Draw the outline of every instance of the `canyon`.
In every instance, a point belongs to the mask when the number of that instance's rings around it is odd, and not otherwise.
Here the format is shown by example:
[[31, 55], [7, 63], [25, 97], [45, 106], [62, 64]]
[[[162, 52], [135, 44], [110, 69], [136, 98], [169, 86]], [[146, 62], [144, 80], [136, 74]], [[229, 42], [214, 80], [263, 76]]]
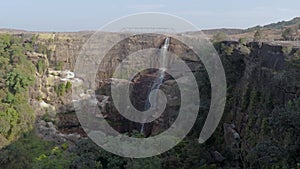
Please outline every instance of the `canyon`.
[[[102, 113], [92, 115], [97, 119], [106, 120], [118, 132], [135, 137], [150, 137], [158, 134], [170, 127], [177, 117], [181, 99], [179, 88], [172, 76], [160, 69], [152, 69], [142, 70], [129, 81], [118, 79], [112, 77], [115, 69], [131, 52], [149, 48], [164, 49], [177, 55], [188, 65], [197, 81], [201, 100], [198, 117], [195, 125], [189, 134], [187, 141], [175, 148], [183, 150], [203, 159], [196, 163], [199, 166], [247, 167], [267, 166], [270, 162], [274, 165], [295, 165], [299, 164], [300, 151], [299, 146], [299, 124], [293, 121], [299, 118], [299, 113], [300, 93], [300, 50], [299, 46], [288, 44], [275, 44], [271, 42], [242, 42], [226, 40], [214, 43], [216, 50], [219, 54], [226, 74], [227, 88], [226, 107], [221, 121], [214, 135], [202, 146], [196, 146], [194, 142], [199, 135], [205, 121], [210, 106], [211, 94], [211, 87], [207, 72], [204, 65], [190, 49], [175, 38], [155, 34], [130, 36], [117, 44], [110, 50], [100, 64], [95, 81], [85, 82], [80, 74], [74, 73], [77, 57], [93, 32], [63, 33], [41, 33], [35, 34], [23, 32], [13, 35], [23, 37], [25, 41], [30, 41], [32, 37], [36, 38], [35, 44], [38, 49], [33, 52], [26, 52], [26, 56], [36, 67], [41, 59], [45, 65], [45, 71], [39, 72], [36, 68], [34, 85], [29, 88], [30, 105], [34, 108], [36, 116], [35, 133], [42, 139], [55, 142], [59, 145], [68, 142], [71, 152], [85, 140], [89, 131], [84, 131], [75, 113], [76, 103], [85, 104], [96, 104]], [[130, 100], [137, 109], [142, 111], [149, 108], [149, 90], [158, 88], [167, 93], [167, 107], [160, 117], [151, 123], [140, 124], [128, 120], [119, 114], [113, 103], [110, 89], [112, 83], [131, 87]], [[104, 40], [109, 41], [123, 37], [123, 33], [103, 33]], [[77, 97], [72, 96], [72, 90], [66, 90], [67, 83], [72, 84], [72, 88], [80, 88], [82, 92]], [[183, 160], [169, 152], [164, 158], [172, 157], [176, 164]], [[164, 62], [165, 53], [156, 54], [157, 58], [152, 57], [155, 65], [160, 58]], [[94, 84], [97, 90], [91, 90], [87, 85], [85, 89], [79, 87], [85, 84]], [[0, 137], [0, 144], [7, 145], [11, 143]], [[182, 35], [180, 36], [192, 36], [197, 38], [197, 33]], [[284, 112], [291, 112], [291, 116], [286, 117]], [[141, 56], [140, 60], [148, 59]], [[60, 91], [62, 86], [64, 91]], [[190, 157], [185, 157], [186, 161]], [[164, 68], [163, 64], [160, 68]]]

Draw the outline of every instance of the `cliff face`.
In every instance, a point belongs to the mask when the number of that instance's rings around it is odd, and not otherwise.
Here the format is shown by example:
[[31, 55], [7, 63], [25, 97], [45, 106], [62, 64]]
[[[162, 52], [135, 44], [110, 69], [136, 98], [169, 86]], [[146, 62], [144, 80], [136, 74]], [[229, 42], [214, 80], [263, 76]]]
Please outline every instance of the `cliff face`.
[[[221, 122], [211, 141], [207, 145], [212, 153], [217, 150], [227, 159], [220, 165], [230, 166], [255, 167], [266, 165], [271, 162], [277, 164], [284, 162], [293, 163], [299, 159], [300, 155], [299, 144], [294, 143], [300, 136], [293, 136], [296, 131], [292, 128], [299, 128], [298, 124], [289, 121], [281, 122], [285, 112], [293, 112], [299, 101], [300, 91], [300, 66], [299, 62], [300, 50], [289, 46], [277, 46], [266, 43], [256, 43], [240, 44], [236, 42], [221, 42], [215, 45], [222, 60], [226, 74], [228, 89], [226, 108]], [[101, 108], [105, 116], [95, 115], [99, 118], [105, 118], [110, 121], [113, 127], [119, 131], [124, 133], [140, 129], [140, 125], [130, 122], [122, 117], [113, 106], [110, 96], [109, 86], [112, 82], [110, 78], [115, 67], [128, 55], [130, 50], [138, 50], [151, 47], [156, 48], [161, 48], [165, 36], [149, 36], [150, 41], [140, 42], [137, 37], [132, 37], [116, 45], [109, 53], [107, 59], [103, 61], [101, 68], [106, 71], [99, 70], [97, 78], [101, 81], [97, 93]], [[210, 97], [210, 84], [207, 78], [207, 74], [201, 62], [195, 58], [194, 54], [175, 40], [170, 40], [170, 50], [176, 54], [188, 53], [189, 55], [182, 59], [189, 65], [198, 81], [202, 100], [199, 118], [192, 133], [198, 133], [202, 126], [209, 107]], [[58, 62], [63, 62], [65, 69], [73, 69], [75, 61], [84, 42], [86, 42], [90, 34], [65, 36], [57, 34], [53, 42], [47, 44], [54, 50], [52, 54], [48, 56], [50, 67], [54, 67]], [[147, 137], [158, 133], [169, 127], [177, 116], [177, 112], [180, 105], [180, 95], [177, 90], [178, 88], [173, 78], [167, 75], [161, 88], [172, 95], [169, 99], [170, 103], [162, 117], [151, 124], [146, 125], [144, 133]], [[146, 90], [157, 75], [155, 70], [145, 70], [139, 74], [131, 81], [132, 89], [131, 101], [138, 109], [143, 110], [146, 98]], [[79, 127], [74, 114], [65, 116], [60, 114], [58, 124], [62, 127], [72, 126]], [[62, 109], [62, 112], [74, 112], [74, 109]], [[295, 113], [290, 116], [296, 120], [300, 116]], [[209, 161], [219, 162], [210, 156]], [[68, 103], [63, 102], [61, 108]]]
[[54, 53], [54, 57], [50, 60], [52, 63], [63, 62], [65, 68], [68, 69], [72, 70], [74, 67], [75, 62], [78, 55], [81, 49], [83, 44], [86, 42], [90, 35], [89, 33], [85, 34], [86, 33], [82, 34], [79, 34], [79, 36], [77, 35], [72, 34], [68, 36], [66, 36], [62, 34], [57, 34], [55, 39], [54, 40], [55, 49]]
[[[296, 61], [290, 61], [291, 58], [296, 58], [299, 53], [299, 49], [295, 48], [291, 49], [289, 53], [284, 53], [284, 46], [273, 46], [266, 43], [261, 44], [251, 43], [247, 45], [252, 51], [248, 54], [242, 54], [237, 45], [231, 55], [221, 56], [226, 64], [230, 60], [237, 60], [241, 68], [240, 70], [235, 67], [231, 68], [232, 64], [228, 65], [224, 65], [228, 73], [229, 86], [232, 87], [229, 91], [230, 95], [235, 98], [235, 102], [232, 106], [238, 107], [238, 111], [232, 107], [233, 111], [238, 112], [238, 116], [246, 112], [251, 114], [250, 108], [257, 109], [254, 111], [264, 111], [262, 112], [271, 111], [269, 107], [265, 107], [267, 102], [273, 105], [268, 106], [274, 107], [286, 104], [289, 100], [293, 100], [298, 98], [300, 94], [299, 67], [295, 65]], [[240, 75], [236, 77], [230, 77], [234, 70], [238, 71], [234, 72]], [[262, 105], [257, 105], [260, 100]], [[232, 80], [237, 83], [231, 83]], [[243, 98], [237, 100], [236, 98]], [[230, 119], [236, 118], [235, 116]]]
[[48, 52], [47, 53], [48, 59], [51, 67], [53, 68], [58, 66], [58, 65], [63, 68], [66, 69], [72, 70], [74, 66], [75, 62], [76, 59], [83, 45], [88, 39], [91, 35], [91, 33], [87, 32], [82, 32], [78, 33], [41, 33], [36, 35], [37, 39], [38, 45], [44, 45]]
[[[231, 158], [237, 161], [238, 165], [242, 165], [245, 167], [258, 167], [258, 165], [264, 166], [271, 162], [279, 164], [288, 159], [292, 161], [297, 159], [299, 156], [299, 145], [295, 147], [292, 151], [298, 155], [291, 155], [288, 144], [294, 144], [292, 140], [300, 138], [297, 136], [291, 136], [291, 134], [298, 131], [297, 126], [293, 124], [292, 128], [286, 127], [294, 123], [283, 120], [283, 117], [297, 120], [299, 116], [289, 112], [288, 104], [295, 109], [299, 103], [300, 87], [299, 58], [299, 48], [291, 48], [287, 51], [285, 46], [276, 46], [265, 43], [251, 43], [246, 46], [251, 50], [247, 54], [240, 52], [241, 45], [234, 43], [227, 43], [226, 46], [232, 47], [233, 51], [228, 55], [222, 55], [229, 85], [226, 110], [224, 113], [224, 123], [233, 125], [229, 129], [227, 124], [223, 127], [226, 147], [230, 149]], [[262, 160], [259, 161], [260, 158], [267, 158]], [[289, 154], [289, 157], [283, 157]], [[258, 160], [261, 164], [257, 164]], [[237, 138], [236, 133], [239, 135]], [[280, 133], [280, 136], [276, 135]]]
[[[243, 105], [242, 101], [245, 96], [248, 101], [252, 90], [262, 93], [260, 97], [267, 97], [271, 98], [275, 105], [281, 105], [294, 98], [299, 96], [299, 79], [286, 72], [295, 71], [286, 60], [296, 54], [298, 49], [291, 49], [288, 53], [284, 52], [284, 47], [271, 45], [267, 43], [260, 44], [256, 43], [250, 43], [246, 45], [235, 43], [237, 42], [223, 42], [223, 48], [217, 46], [217, 49], [221, 56], [226, 73], [228, 85], [230, 86], [229, 91], [230, 96], [239, 98], [237, 103], [233, 103], [235, 107], [241, 107], [238, 109], [243, 109]], [[91, 34], [90, 33], [76, 34], [59, 34], [59, 33], [54, 36], [53, 41], [44, 41], [49, 47], [53, 51], [50, 56], [48, 54], [48, 59], [51, 67], [55, 67], [58, 62], [63, 62], [63, 69], [73, 69], [77, 57], [83, 45], [87, 40]], [[139, 37], [132, 37], [124, 41], [117, 44], [107, 55], [108, 57], [104, 59], [100, 66], [103, 71], [99, 70], [98, 75], [98, 79], [106, 79], [111, 77], [113, 71], [116, 67], [126, 56], [130, 54], [129, 51], [135, 51], [151, 47], [156, 48], [160, 48], [162, 45], [164, 37], [150, 36], [147, 41], [138, 41]], [[193, 54], [184, 59], [196, 73], [200, 71], [203, 67], [200, 61], [195, 60]], [[185, 47], [178, 45], [178, 42], [173, 41], [170, 45], [170, 51], [172, 51], [179, 56], [183, 53], [189, 53]], [[232, 52], [228, 53], [224, 52], [227, 48], [232, 48]], [[109, 41], [109, 34], [106, 36]], [[122, 35], [113, 35], [117, 37]], [[235, 111], [234, 112], [238, 114], [242, 114]], [[245, 48], [247, 49], [245, 53]]]

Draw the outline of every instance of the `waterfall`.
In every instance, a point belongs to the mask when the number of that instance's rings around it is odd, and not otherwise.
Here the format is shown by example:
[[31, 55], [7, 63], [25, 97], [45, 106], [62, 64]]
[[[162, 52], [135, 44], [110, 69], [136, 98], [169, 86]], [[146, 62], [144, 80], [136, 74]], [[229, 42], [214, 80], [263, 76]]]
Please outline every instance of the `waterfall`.
[[[154, 81], [154, 82], [150, 90], [148, 90], [147, 95], [148, 99], [145, 104], [145, 108], [146, 110], [150, 108], [151, 107], [155, 109], [157, 109], [157, 105], [156, 100], [154, 101], [152, 107], [150, 104], [149, 99], [149, 95], [151, 91], [155, 89], [159, 89], [163, 82], [165, 76], [165, 72], [167, 68], [167, 61], [168, 61], [167, 57], [167, 53], [169, 46], [169, 37], [167, 37], [164, 42], [164, 44], [161, 49], [160, 60], [160, 68], [158, 76]], [[140, 133], [143, 133], [144, 131], [144, 123], [142, 123], [141, 126]], [[157, 92], [154, 93], [154, 98], [157, 98]]]

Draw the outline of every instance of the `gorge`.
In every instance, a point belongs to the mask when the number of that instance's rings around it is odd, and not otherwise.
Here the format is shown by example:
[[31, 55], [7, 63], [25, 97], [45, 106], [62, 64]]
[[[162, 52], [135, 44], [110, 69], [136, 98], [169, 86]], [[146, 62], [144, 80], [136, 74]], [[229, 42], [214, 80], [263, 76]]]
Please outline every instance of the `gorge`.
[[[177, 168], [181, 166], [185, 168], [261, 168], [289, 166], [291, 168], [299, 166], [300, 148], [299, 142], [300, 80], [300, 51], [299, 46], [283, 45], [278, 45], [268, 42], [242, 42], [225, 40], [213, 43], [223, 63], [227, 80], [227, 99], [225, 111], [222, 120], [213, 136], [203, 145], [198, 144], [197, 140], [209, 109], [211, 88], [207, 73], [204, 66], [200, 60], [196, 58], [193, 52], [175, 39], [161, 35], [148, 35], [143, 37], [136, 35], [130, 37], [119, 43], [109, 51], [108, 56], [101, 64], [96, 76], [99, 81], [91, 82], [96, 84], [97, 88], [95, 95], [97, 103], [103, 114], [95, 114], [95, 119], [105, 119], [119, 132], [135, 137], [150, 137], [158, 134], [168, 128], [176, 119], [180, 105], [180, 92], [174, 79], [165, 71], [168, 67], [168, 62], [167, 52], [172, 52], [181, 57], [192, 71], [198, 83], [201, 99], [201, 104], [197, 121], [187, 138], [172, 150], [158, 156], [144, 160], [146, 164], [148, 159], [153, 166], [159, 161], [159, 168]], [[27, 91], [29, 103], [34, 112], [31, 120], [28, 115], [18, 116], [16, 121], [12, 120], [11, 129], [4, 130], [8, 120], [1, 120], [7, 117], [5, 113], [0, 114], [1, 118], [0, 143], [2, 148], [0, 152], [0, 167], [13, 168], [23, 168], [13, 160], [21, 160], [29, 154], [24, 163], [30, 168], [43, 166], [47, 166], [47, 161], [53, 161], [50, 166], [60, 165], [68, 168], [85, 168], [130, 168], [131, 159], [122, 158], [106, 152], [94, 144], [87, 136], [77, 119], [73, 102], [80, 100], [88, 100], [93, 92], [85, 88], [80, 96], [75, 100], [71, 96], [70, 84], [73, 88], [82, 83], [81, 77], [73, 72], [76, 59], [83, 45], [92, 33], [86, 32], [79, 33], [43, 33], [37, 34], [27, 33], [10, 35], [10, 40], [6, 43], [4, 35], [0, 35], [5, 46], [1, 56], [7, 55], [6, 59], [0, 60], [1, 65], [17, 66], [14, 70], [20, 75], [23, 70], [17, 71], [23, 64], [31, 65], [32, 69], [28, 74], [33, 75], [35, 82], [29, 83]], [[150, 105], [149, 98], [150, 91], [160, 89], [166, 93], [168, 102], [165, 112], [157, 119], [151, 123], [140, 124], [129, 121], [120, 115], [112, 103], [110, 87], [111, 82], [121, 84], [130, 83], [132, 89], [130, 95], [131, 101], [136, 108], [140, 110], [155, 109], [156, 105]], [[112, 78], [113, 72], [119, 63], [127, 57], [132, 49], [138, 50], [150, 47], [161, 49], [157, 56], [161, 64], [159, 69], [147, 69], [134, 76], [130, 82]], [[18, 87], [6, 87], [6, 76], [2, 75], [1, 84], [1, 95], [5, 98], [1, 103], [1, 112], [9, 107], [27, 113], [26, 106], [18, 108], [20, 95], [17, 91]], [[13, 48], [13, 44], [19, 44], [23, 46], [21, 52], [29, 63], [23, 63], [21, 55], [11, 55], [8, 49]], [[14, 126], [27, 126], [33, 126], [19, 133], [12, 132], [18, 129]], [[108, 41], [123, 34], [108, 34], [104, 35]], [[36, 146], [27, 147], [33, 136], [38, 141], [32, 141]], [[39, 144], [43, 144], [43, 152], [38, 152]], [[12, 94], [16, 103], [10, 100]], [[32, 47], [23, 48], [32, 43]], [[156, 98], [156, 91], [151, 95]], [[9, 67], [5, 68], [9, 71], [13, 69]], [[31, 134], [38, 135], [39, 139]], [[135, 159], [135, 163], [141, 162]], [[197, 37], [196, 33], [192, 36]]]

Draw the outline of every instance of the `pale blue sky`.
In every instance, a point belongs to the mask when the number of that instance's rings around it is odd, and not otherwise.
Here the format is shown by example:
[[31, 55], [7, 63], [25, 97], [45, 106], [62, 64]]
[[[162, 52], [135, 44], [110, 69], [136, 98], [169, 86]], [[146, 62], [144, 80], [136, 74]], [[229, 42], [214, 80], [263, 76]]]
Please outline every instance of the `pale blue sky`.
[[99, 0], [51, 0], [47, 1], [43, 0], [0, 0], [0, 28], [11, 28], [40, 31], [68, 31], [91, 30], [96, 30], [108, 22], [123, 16], [139, 12], [161, 12], [168, 13], [182, 17], [196, 25], [201, 29], [216, 28], [245, 28], [254, 26], [259, 24], [261, 25], [284, 20], [288, 20], [300, 15], [300, 0], [210, 0], [171, 0], [167, 1], [157, 0], [107, 0], [103, 1]]

